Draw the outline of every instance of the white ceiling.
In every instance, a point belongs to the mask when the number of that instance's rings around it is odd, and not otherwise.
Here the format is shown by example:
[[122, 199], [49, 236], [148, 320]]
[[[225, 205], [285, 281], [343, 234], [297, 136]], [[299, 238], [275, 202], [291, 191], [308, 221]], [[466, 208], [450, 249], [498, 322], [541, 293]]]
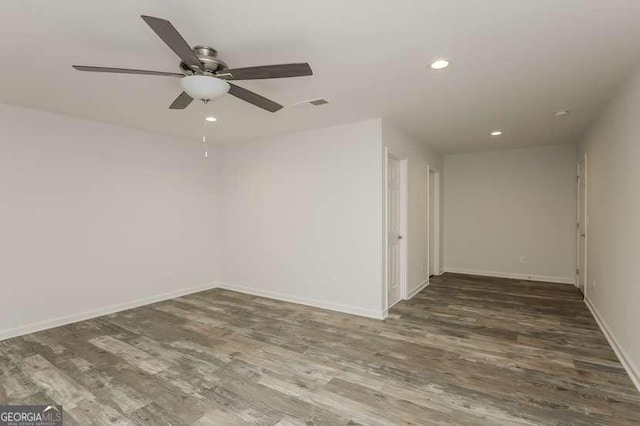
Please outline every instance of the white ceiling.
[[[209, 43], [232, 68], [291, 62], [310, 62], [315, 74], [311, 77], [239, 83], [286, 106], [275, 115], [228, 96], [206, 107], [220, 121], [208, 127], [207, 134], [217, 142], [229, 142], [381, 116], [445, 153], [524, 146], [575, 142], [613, 91], [640, 58], [640, 1], [636, 0], [279, 0], [124, 1], [102, 0], [3, 0], [0, 22], [0, 99], [6, 102], [195, 140], [202, 137], [205, 105], [194, 103], [185, 111], [172, 111], [167, 108], [180, 91], [178, 79], [151, 76], [81, 73], [70, 68], [74, 64], [176, 71], [178, 60], [138, 15], [145, 14], [169, 19], [192, 45]], [[317, 97], [327, 98], [333, 103], [317, 108], [286, 108], [292, 104]], [[453, 66], [437, 72], [425, 68], [434, 57], [450, 57]], [[573, 111], [569, 117], [555, 118], [551, 112], [564, 107]], [[501, 138], [492, 138], [487, 134], [496, 128], [505, 131]]]

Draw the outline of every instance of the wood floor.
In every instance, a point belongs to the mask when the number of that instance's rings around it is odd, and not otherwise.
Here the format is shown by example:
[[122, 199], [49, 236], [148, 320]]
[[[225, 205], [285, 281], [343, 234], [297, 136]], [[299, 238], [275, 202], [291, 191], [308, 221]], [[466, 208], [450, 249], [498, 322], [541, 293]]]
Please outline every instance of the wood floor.
[[432, 284], [410, 301], [397, 303], [386, 321], [371, 320], [217, 289], [0, 342], [0, 403], [63, 403], [67, 424], [214, 425], [428, 425], [433, 424], [488, 425], [540, 424], [615, 425], [640, 424], [640, 397], [573, 286], [525, 282], [450, 274], [432, 279]]

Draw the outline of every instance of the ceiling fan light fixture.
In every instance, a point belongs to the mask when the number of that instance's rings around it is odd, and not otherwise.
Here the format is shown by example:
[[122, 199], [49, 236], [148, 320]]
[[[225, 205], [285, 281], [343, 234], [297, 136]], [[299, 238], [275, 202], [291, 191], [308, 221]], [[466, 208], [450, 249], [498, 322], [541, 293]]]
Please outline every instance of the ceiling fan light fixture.
[[225, 81], [212, 76], [198, 75], [184, 76], [180, 81], [180, 83], [184, 92], [194, 99], [213, 101], [227, 93], [231, 86]]

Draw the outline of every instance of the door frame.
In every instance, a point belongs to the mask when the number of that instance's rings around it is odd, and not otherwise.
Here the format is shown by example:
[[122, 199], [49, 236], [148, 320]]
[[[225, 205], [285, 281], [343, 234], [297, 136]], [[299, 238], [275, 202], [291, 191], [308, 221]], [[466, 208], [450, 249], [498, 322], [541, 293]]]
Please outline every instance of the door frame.
[[[586, 152], [578, 161], [576, 170], [577, 174], [576, 202], [576, 273], [575, 286], [579, 289], [579, 280], [580, 276], [578, 270], [580, 266], [580, 240], [581, 238], [579, 226], [582, 212], [582, 220], [584, 224], [584, 234], [585, 232], [584, 243], [583, 263], [584, 271], [582, 271], [584, 277], [584, 298], [587, 299], [588, 287], [588, 269], [587, 265], [588, 253], [589, 222], [588, 209], [588, 173], [587, 169], [588, 161]], [[584, 211], [581, 212], [580, 205], [580, 179], [584, 180]], [[583, 170], [582, 177], [580, 173], [581, 165]]]
[[[442, 271], [440, 257], [441, 257], [440, 236], [440, 204], [441, 200], [440, 193], [440, 171], [436, 170], [430, 164], [427, 167], [427, 252], [428, 256], [427, 261], [427, 282], [431, 275], [441, 275]], [[433, 272], [430, 268], [431, 250], [431, 237], [430, 233], [432, 228], [431, 223], [433, 220], [433, 246], [434, 250], [433, 257]], [[433, 174], [433, 194], [431, 194], [431, 180]], [[431, 217], [431, 203], [433, 203], [433, 217]]]
[[400, 296], [397, 302], [406, 299], [406, 295], [408, 291], [407, 279], [408, 261], [408, 244], [410, 237], [407, 232], [408, 228], [408, 159], [396, 156], [385, 147], [384, 168], [384, 204], [383, 208], [384, 216], [383, 243], [383, 296], [384, 305], [383, 308], [385, 312], [390, 308], [389, 304], [388, 289], [389, 282], [388, 271], [388, 234], [389, 230], [388, 211], [389, 202], [388, 185], [388, 162], [389, 158], [399, 161], [400, 169], [400, 233], [403, 237], [400, 243]]

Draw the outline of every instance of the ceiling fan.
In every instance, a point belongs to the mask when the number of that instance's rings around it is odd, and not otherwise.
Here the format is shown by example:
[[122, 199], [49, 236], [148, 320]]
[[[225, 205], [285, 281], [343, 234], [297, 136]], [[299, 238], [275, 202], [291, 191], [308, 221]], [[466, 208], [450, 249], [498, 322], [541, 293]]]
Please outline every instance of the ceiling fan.
[[73, 65], [74, 69], [81, 71], [133, 74], [179, 77], [183, 91], [170, 105], [169, 109], [185, 109], [195, 98], [207, 103], [228, 93], [240, 99], [271, 112], [279, 111], [283, 106], [269, 99], [229, 82], [230, 81], [294, 77], [313, 75], [312, 70], [308, 63], [294, 63], [229, 69], [226, 63], [219, 59], [216, 50], [212, 47], [200, 45], [196, 46], [192, 49], [172, 24], [168, 20], [142, 15], [142, 18], [151, 28], [181, 60], [180, 67], [181, 73], [131, 69], [101, 67]]

